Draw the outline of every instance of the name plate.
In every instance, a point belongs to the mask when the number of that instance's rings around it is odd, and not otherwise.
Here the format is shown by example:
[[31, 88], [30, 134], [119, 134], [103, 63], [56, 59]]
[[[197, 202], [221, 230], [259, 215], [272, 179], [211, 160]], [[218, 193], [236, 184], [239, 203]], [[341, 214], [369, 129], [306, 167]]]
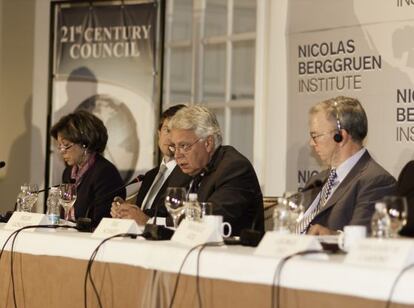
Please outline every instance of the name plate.
[[[20, 229], [20, 228], [32, 225], [45, 225], [49, 224], [47, 217], [45, 214], [36, 213], [22, 212], [14, 212], [13, 214], [5, 226], [4, 229], [9, 230], [15, 230], [13, 231]], [[36, 228], [31, 228], [24, 231], [29, 231], [33, 232]]]
[[142, 233], [142, 227], [141, 229], [135, 221], [136, 220], [128, 219], [104, 218], [103, 218], [93, 233], [91, 237], [98, 238], [107, 238], [118, 234], [127, 233], [133, 233], [135, 234]]
[[176, 230], [171, 240], [171, 241], [183, 244], [187, 246], [193, 247], [199, 245], [209, 242], [217, 242], [216, 230], [212, 226], [198, 222], [191, 221], [184, 219]]
[[[255, 250], [254, 254], [260, 256], [265, 256], [279, 258], [283, 258], [294, 254], [302, 251], [311, 250], [318, 250], [322, 251], [322, 247], [316, 237], [307, 235], [283, 234], [278, 232], [270, 231], [271, 232], [266, 232], [263, 238]], [[322, 253], [315, 254], [306, 255], [306, 257], [318, 259], [327, 260], [328, 256]]]
[[405, 240], [403, 239], [382, 239], [369, 238], [365, 239], [361, 239], [352, 246], [344, 261], [346, 263], [355, 265], [379, 267], [383, 268], [400, 269], [413, 262], [414, 262], [414, 242], [410, 239]]

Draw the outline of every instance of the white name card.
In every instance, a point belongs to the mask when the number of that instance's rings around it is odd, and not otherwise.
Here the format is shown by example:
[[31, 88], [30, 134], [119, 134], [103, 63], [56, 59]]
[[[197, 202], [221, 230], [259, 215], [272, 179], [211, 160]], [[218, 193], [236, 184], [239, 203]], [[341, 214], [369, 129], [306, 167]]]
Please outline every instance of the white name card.
[[371, 266], [385, 268], [400, 269], [413, 262], [414, 262], [414, 242], [410, 239], [384, 239], [369, 238], [365, 239], [362, 239], [355, 243], [350, 250], [345, 259], [344, 262], [349, 264], [365, 266]]
[[[9, 230], [17, 230], [24, 227], [32, 225], [45, 225], [49, 224], [47, 217], [45, 214], [36, 213], [22, 212], [14, 212], [5, 226], [4, 229]], [[31, 228], [24, 231], [29, 231], [33, 232], [36, 228]]]
[[[277, 232], [271, 231], [266, 233], [253, 254], [261, 256], [266, 256], [278, 258], [283, 258], [294, 254], [302, 251], [313, 250], [318, 250], [322, 251], [322, 247], [316, 237], [308, 235], [284, 234]], [[318, 253], [306, 255], [306, 257], [325, 260], [329, 258], [325, 253]]]
[[171, 240], [171, 241], [183, 244], [187, 246], [193, 247], [199, 245], [209, 242], [217, 242], [216, 230], [210, 225], [201, 223], [202, 222], [197, 222], [191, 221], [184, 219], [176, 230]]
[[91, 237], [98, 238], [107, 238], [118, 234], [127, 233], [132, 233], [137, 234], [142, 232], [143, 228], [138, 226], [135, 220], [129, 219], [104, 218], [103, 218], [98, 226], [93, 233]]

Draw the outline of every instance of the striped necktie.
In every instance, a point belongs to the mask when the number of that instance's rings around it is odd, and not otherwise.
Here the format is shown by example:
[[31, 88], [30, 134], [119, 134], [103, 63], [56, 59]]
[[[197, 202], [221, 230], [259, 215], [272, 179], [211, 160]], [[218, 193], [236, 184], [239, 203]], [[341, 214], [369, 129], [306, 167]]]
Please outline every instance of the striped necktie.
[[330, 171], [327, 181], [323, 187], [321, 192], [319, 201], [317, 205], [314, 210], [302, 219], [298, 224], [296, 228], [296, 233], [297, 233], [301, 234], [306, 232], [310, 225], [312, 221], [316, 216], [324, 207], [331, 193], [335, 180], [337, 176], [336, 169], [332, 168]]
[[144, 201], [141, 208], [144, 209], [150, 209], [152, 205], [152, 201], [158, 193], [163, 183], [164, 175], [167, 169], [166, 165], [162, 164], [161, 164], [158, 172], [153, 182], [153, 184], [147, 194], [147, 198]]

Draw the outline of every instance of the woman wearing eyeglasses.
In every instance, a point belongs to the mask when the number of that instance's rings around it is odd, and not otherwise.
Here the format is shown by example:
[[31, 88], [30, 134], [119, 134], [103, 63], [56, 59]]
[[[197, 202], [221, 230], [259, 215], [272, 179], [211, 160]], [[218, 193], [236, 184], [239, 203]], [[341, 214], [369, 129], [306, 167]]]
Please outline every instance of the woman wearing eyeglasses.
[[[51, 135], [56, 141], [56, 146], [66, 165], [62, 178], [63, 183], [75, 182], [77, 190], [77, 199], [69, 214], [69, 220], [75, 220], [81, 217], [89, 217], [92, 221], [92, 227], [96, 227], [103, 217], [110, 217], [111, 200], [117, 195], [125, 198], [126, 194], [126, 189], [116, 190], [124, 184], [116, 167], [109, 161], [102, 156], [102, 154], [107, 144], [108, 136], [107, 130], [102, 121], [91, 113], [83, 110], [80, 110], [63, 117], [51, 128]], [[114, 191], [113, 195], [108, 195], [110, 191]]]

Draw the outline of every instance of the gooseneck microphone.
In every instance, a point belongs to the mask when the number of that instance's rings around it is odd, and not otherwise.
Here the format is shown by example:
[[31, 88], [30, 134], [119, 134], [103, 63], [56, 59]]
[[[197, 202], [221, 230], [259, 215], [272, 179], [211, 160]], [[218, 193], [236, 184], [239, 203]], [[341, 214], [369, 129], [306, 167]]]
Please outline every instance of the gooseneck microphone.
[[[114, 194], [119, 192], [121, 190], [135, 183], [142, 182], [145, 176], [141, 174], [134, 178], [129, 182], [107, 193], [95, 201], [95, 203], [98, 203], [106, 200]], [[86, 217], [88, 213], [90, 208], [88, 208], [86, 215]]]
[[141, 174], [134, 178], [129, 182], [107, 193], [90, 204], [87, 209], [85, 213], [84, 217], [78, 217], [76, 220], [76, 225], [78, 230], [82, 232], [92, 232], [92, 220], [88, 216], [91, 209], [93, 207], [101, 202], [113, 197], [113, 195], [117, 193], [121, 190], [132, 184], [140, 182], [142, 182], [145, 176]]
[[6, 163], [4, 161], [0, 161], [0, 169], [4, 167], [5, 167]]
[[157, 203], [156, 202], [153, 219], [153, 223], [145, 225], [144, 230], [142, 235], [145, 239], [157, 241], [158, 240], [170, 240], [174, 233], [174, 231], [166, 227], [161, 225], [157, 225], [156, 221], [157, 219], [159, 204]]
[[[240, 244], [245, 246], [249, 246], [256, 247], [259, 243], [263, 235], [262, 233], [254, 229], [257, 223], [258, 215], [257, 213], [252, 223], [252, 225], [250, 229], [245, 229], [241, 230], [240, 237]], [[292, 195], [287, 198], [288, 200], [298, 196], [303, 193], [314, 189], [319, 188], [324, 184], [321, 180], [315, 180], [314, 182], [300, 191]], [[265, 209], [267, 210], [272, 209], [278, 205], [278, 203], [275, 203]]]

